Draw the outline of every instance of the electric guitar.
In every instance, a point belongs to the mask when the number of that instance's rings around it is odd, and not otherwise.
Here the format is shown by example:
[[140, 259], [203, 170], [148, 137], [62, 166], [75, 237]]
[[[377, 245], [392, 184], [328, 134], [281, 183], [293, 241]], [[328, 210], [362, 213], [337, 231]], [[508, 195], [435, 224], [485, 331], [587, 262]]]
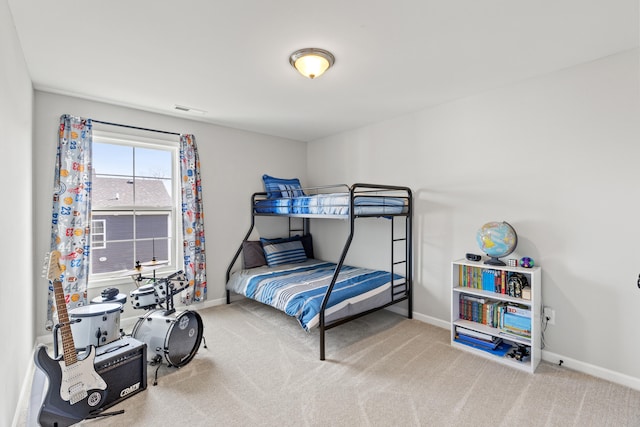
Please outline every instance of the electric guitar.
[[83, 360], [78, 360], [71, 330], [62, 284], [60, 280], [61, 270], [59, 263], [60, 251], [53, 251], [49, 257], [47, 278], [52, 281], [62, 340], [63, 350], [62, 358], [53, 359], [48, 355], [46, 346], [42, 345], [36, 350], [35, 359], [35, 364], [48, 378], [48, 387], [38, 417], [39, 424], [44, 427], [65, 427], [85, 419], [90, 413], [98, 410], [106, 395], [107, 385], [95, 370], [94, 363], [96, 349], [92, 346], [88, 346], [88, 354]]

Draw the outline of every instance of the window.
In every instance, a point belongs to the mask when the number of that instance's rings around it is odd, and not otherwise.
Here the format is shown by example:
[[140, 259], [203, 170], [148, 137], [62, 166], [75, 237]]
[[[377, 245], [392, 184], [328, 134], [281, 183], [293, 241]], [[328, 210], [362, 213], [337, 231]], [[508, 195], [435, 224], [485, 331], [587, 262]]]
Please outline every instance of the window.
[[92, 152], [92, 202], [90, 282], [102, 281], [119, 277], [118, 273], [132, 270], [138, 261], [142, 264], [155, 262], [159, 265], [175, 271], [179, 252], [178, 244], [181, 229], [178, 155], [178, 142], [175, 136], [173, 141], [157, 140], [139, 136], [113, 134], [94, 130]]
[[100, 220], [92, 219], [91, 226], [91, 249], [105, 249], [105, 220]]

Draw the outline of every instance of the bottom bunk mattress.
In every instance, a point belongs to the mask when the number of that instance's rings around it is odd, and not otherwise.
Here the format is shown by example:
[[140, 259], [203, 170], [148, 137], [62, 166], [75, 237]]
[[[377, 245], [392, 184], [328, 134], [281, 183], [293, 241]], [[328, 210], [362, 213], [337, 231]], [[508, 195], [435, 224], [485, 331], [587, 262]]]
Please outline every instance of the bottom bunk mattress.
[[[262, 267], [240, 270], [233, 273], [227, 285], [227, 289], [278, 309], [297, 319], [302, 327], [307, 331], [319, 325], [319, 314], [323, 299], [334, 273], [337, 264], [308, 258], [305, 262], [294, 264], [287, 264], [275, 267]], [[328, 322], [385, 305], [392, 301], [392, 276], [390, 272], [350, 266], [343, 266], [330, 296], [325, 313], [325, 321]], [[403, 279], [399, 274], [393, 274], [393, 280], [396, 284]]]

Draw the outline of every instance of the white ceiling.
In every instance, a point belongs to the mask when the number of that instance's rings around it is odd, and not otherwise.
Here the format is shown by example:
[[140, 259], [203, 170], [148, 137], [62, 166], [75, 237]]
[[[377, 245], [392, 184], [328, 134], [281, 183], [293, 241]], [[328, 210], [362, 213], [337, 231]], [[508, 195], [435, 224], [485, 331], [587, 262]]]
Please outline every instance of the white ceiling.
[[[198, 120], [303, 141], [308, 141], [425, 108], [633, 48], [639, 47], [639, 0], [223, 0], [8, 0], [31, 77], [35, 88], [185, 117], [173, 109], [175, 104], [206, 110], [205, 114], [185, 114]], [[336, 65], [317, 80], [308, 80], [298, 74], [288, 63], [289, 54], [302, 47], [317, 47], [329, 50], [336, 56]]]

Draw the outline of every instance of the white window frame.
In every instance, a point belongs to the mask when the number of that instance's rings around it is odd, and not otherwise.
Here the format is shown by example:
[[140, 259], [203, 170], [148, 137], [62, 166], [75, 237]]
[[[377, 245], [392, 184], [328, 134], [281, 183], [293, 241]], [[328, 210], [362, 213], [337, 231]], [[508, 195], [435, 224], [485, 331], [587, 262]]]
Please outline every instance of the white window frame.
[[[169, 238], [173, 241], [169, 253], [169, 263], [155, 270], [156, 275], [161, 276], [183, 269], [183, 243], [181, 197], [179, 153], [180, 149], [179, 136], [161, 134], [150, 136], [148, 131], [138, 131], [134, 129], [128, 129], [126, 134], [105, 130], [95, 123], [92, 132], [94, 142], [104, 143], [152, 149], [163, 149], [171, 152], [172, 158], [172, 168], [171, 173], [174, 204], [171, 209], [171, 215], [174, 219], [174, 223], [169, 225]], [[116, 272], [108, 273], [90, 274], [88, 281], [88, 288], [98, 288], [131, 283], [131, 277]], [[143, 211], [167, 211], [164, 209], [145, 207]], [[114, 212], [123, 211], [122, 207], [113, 208]], [[101, 209], [100, 212], [110, 211], [108, 209]]]
[[[106, 249], [106, 221], [102, 219], [94, 220], [92, 218], [91, 223], [91, 239], [90, 246], [92, 250], [95, 249]], [[102, 246], [98, 247], [94, 247], [94, 238], [96, 235], [100, 235], [103, 237], [102, 242]], [[94, 224], [97, 223], [101, 223], [102, 225], [102, 233], [96, 233], [94, 230]]]

